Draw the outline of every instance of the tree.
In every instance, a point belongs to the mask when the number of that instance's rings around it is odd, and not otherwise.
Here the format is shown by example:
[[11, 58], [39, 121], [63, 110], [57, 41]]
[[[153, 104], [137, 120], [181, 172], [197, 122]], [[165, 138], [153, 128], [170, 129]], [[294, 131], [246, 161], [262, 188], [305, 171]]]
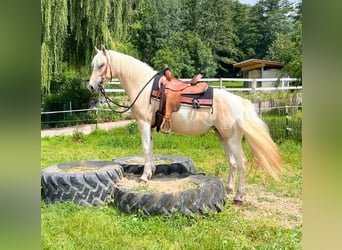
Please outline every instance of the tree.
[[140, 55], [140, 59], [148, 63], [150, 63], [156, 52], [161, 49], [164, 49], [170, 39], [178, 32], [182, 31], [181, 19], [182, 17], [180, 0], [153, 0], [149, 1], [146, 1], [145, 4], [138, 15], [132, 27], [131, 41], [136, 47]]
[[86, 0], [41, 0], [41, 11], [42, 15], [41, 22], [42, 29], [41, 42], [41, 74], [42, 72], [41, 89], [43, 95], [50, 93], [50, 82], [60, 79], [63, 72], [62, 62], [67, 62], [70, 67], [78, 70], [86, 65], [88, 66], [93, 55], [94, 47], [103, 44], [111, 48], [115, 48], [117, 44], [121, 45], [126, 43], [131, 17], [135, 14], [134, 10], [143, 4], [144, 0], [104, 0], [100, 1]]
[[185, 29], [186, 29], [198, 34], [201, 40], [206, 46], [210, 47], [218, 67], [216, 75], [224, 76], [231, 75], [230, 69], [232, 64], [236, 62], [235, 59], [239, 53], [235, 45], [237, 39], [232, 20], [233, 13], [232, 12], [232, 0], [216, 0], [218, 1], [207, 0], [201, 1], [197, 0], [186, 0], [184, 4], [185, 22]]
[[63, 47], [67, 34], [68, 17], [67, 0], [56, 0], [52, 1], [48, 0], [41, 0], [41, 22], [42, 26], [41, 41], [41, 90], [43, 94], [50, 92], [50, 83], [53, 77], [60, 72], [62, 68], [61, 63], [63, 59]]
[[252, 7], [252, 11], [251, 15], [256, 18], [255, 22], [256, 28], [257, 33], [255, 37], [256, 39], [256, 47], [254, 48], [256, 55], [256, 57], [262, 59], [266, 56], [268, 49], [276, 38], [277, 34], [285, 34], [289, 32], [292, 26], [291, 19], [289, 15], [290, 12], [293, 11], [292, 7], [288, 0], [260, 0], [256, 5]]
[[235, 33], [237, 38], [236, 40], [236, 44], [238, 52], [236, 59], [235, 57], [235, 62], [246, 60], [255, 57], [256, 53], [255, 54], [256, 40], [256, 36], [257, 32], [255, 22], [256, 24], [256, 17], [251, 15], [252, 6], [240, 3], [238, 0], [235, 0], [232, 5], [232, 10], [233, 14], [232, 19]]
[[170, 38], [167, 45], [162, 49], [158, 50], [154, 56], [151, 61], [155, 68], [162, 69], [166, 63], [170, 67], [174, 75], [178, 77], [182, 77], [189, 78], [193, 77], [196, 73], [200, 73], [208, 77], [214, 76], [217, 67], [212, 54], [211, 49], [204, 44], [201, 40], [198, 34], [188, 31], [183, 32], [179, 32]]
[[283, 71], [288, 73], [292, 77], [300, 79], [302, 78], [302, 32], [301, 9], [301, 5], [297, 5], [297, 13], [294, 17], [293, 25], [291, 31], [285, 34], [278, 33], [276, 39], [269, 48], [267, 58], [272, 60], [276, 60], [284, 63], [285, 65]]

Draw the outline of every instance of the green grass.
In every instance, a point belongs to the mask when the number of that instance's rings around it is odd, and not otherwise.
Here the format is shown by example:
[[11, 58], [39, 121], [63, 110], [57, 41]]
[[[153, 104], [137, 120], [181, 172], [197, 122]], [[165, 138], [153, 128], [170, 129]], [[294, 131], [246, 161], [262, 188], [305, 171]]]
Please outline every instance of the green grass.
[[[302, 230], [301, 223], [294, 227], [283, 226], [280, 222], [284, 215], [276, 214], [269, 216], [256, 216], [248, 219], [242, 211], [248, 211], [252, 213], [259, 209], [256, 204], [246, 204], [243, 208], [235, 207], [228, 198], [222, 213], [212, 213], [207, 215], [187, 216], [176, 214], [165, 216], [149, 216], [139, 213], [129, 215], [121, 212], [110, 203], [102, 207], [85, 208], [75, 204], [70, 204], [47, 205], [41, 202], [41, 241], [42, 249], [213, 249], [301, 249]], [[41, 169], [55, 164], [83, 160], [109, 160], [120, 157], [132, 155], [142, 155], [140, 136], [134, 124], [126, 127], [108, 131], [96, 130], [89, 135], [83, 135], [76, 133], [72, 136], [61, 136], [41, 138]], [[177, 155], [192, 158], [198, 172], [217, 175], [226, 183], [229, 169], [221, 146], [213, 132], [200, 136], [189, 137], [171, 134], [165, 135], [154, 132], [154, 154], [162, 154]], [[278, 183], [263, 173], [252, 171], [248, 172], [247, 183], [263, 187], [268, 191], [282, 198], [301, 199], [301, 144], [290, 141], [284, 141], [279, 145], [284, 161], [284, 170]]]

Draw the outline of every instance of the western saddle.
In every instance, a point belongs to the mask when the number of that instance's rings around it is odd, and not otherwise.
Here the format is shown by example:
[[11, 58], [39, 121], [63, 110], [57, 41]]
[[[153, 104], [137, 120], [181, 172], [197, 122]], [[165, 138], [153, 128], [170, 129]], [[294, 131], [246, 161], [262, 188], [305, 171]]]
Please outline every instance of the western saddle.
[[196, 75], [189, 81], [185, 82], [173, 77], [171, 72], [169, 68], [166, 68], [163, 75], [159, 79], [157, 87], [152, 89], [152, 97], [160, 99], [158, 111], [156, 113], [155, 122], [152, 128], [157, 126], [157, 131], [162, 130], [160, 131], [166, 134], [171, 133], [171, 113], [179, 110], [181, 103], [185, 103], [192, 104], [192, 108], [199, 108], [201, 104], [208, 105], [212, 105], [212, 100], [204, 99], [197, 99], [192, 97], [192, 95], [199, 95], [204, 93], [208, 88], [208, 84], [205, 82], [198, 82], [202, 77], [201, 73]]

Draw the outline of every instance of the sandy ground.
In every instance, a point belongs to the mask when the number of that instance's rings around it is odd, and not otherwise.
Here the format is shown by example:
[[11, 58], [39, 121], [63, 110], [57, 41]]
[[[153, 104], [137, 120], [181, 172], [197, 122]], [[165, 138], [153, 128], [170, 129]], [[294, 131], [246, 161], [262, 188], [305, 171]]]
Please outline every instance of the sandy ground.
[[48, 129], [41, 130], [41, 137], [53, 136], [62, 135], [71, 135], [76, 131], [82, 132], [84, 134], [89, 134], [94, 130], [97, 128], [104, 129], [111, 129], [125, 126], [132, 122], [134, 120], [122, 120], [124, 121], [110, 122], [94, 124], [88, 124], [62, 128]]

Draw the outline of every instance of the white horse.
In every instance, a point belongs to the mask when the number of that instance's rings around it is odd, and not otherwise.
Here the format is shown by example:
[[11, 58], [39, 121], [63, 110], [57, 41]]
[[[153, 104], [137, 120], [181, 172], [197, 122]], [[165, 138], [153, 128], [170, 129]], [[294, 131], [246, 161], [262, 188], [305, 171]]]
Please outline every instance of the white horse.
[[[179, 111], [172, 113], [172, 117], [171, 132], [186, 135], [196, 135], [205, 133], [210, 130], [214, 129], [222, 145], [230, 167], [228, 182], [226, 189], [227, 193], [234, 192], [236, 168], [239, 172], [237, 191], [233, 201], [236, 203], [242, 203], [245, 190], [245, 185], [247, 160], [242, 148], [242, 137], [245, 136], [247, 140], [255, 162], [273, 177], [277, 180], [281, 167], [281, 157], [276, 145], [270, 136], [267, 125], [259, 118], [251, 102], [238, 96], [221, 89], [214, 89], [214, 96], [212, 109], [205, 108], [194, 109], [189, 105], [182, 105]], [[147, 64], [127, 55], [111, 50], [106, 50], [102, 45], [101, 50], [96, 49], [97, 53], [92, 61], [92, 74], [87, 87], [91, 92], [96, 93], [103, 89], [103, 85], [114, 77], [118, 78], [131, 102], [135, 99], [143, 87], [157, 72]], [[134, 104], [131, 108], [132, 113], [137, 121], [138, 128], [141, 134], [144, 159], [144, 171], [139, 180], [146, 182], [151, 178], [156, 166], [153, 161], [153, 142], [151, 125], [155, 122], [155, 114], [158, 109], [159, 101], [151, 98], [152, 80], [141, 93]]]

